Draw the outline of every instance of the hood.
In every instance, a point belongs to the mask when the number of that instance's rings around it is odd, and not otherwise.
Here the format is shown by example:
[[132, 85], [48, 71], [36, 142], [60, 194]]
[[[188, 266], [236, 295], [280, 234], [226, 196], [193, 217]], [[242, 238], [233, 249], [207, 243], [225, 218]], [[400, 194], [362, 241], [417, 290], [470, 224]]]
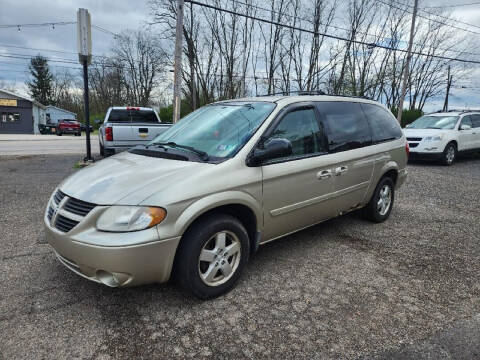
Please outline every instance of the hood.
[[152, 194], [156, 193], [193, 176], [201, 170], [214, 166], [213, 164], [157, 158], [133, 154], [128, 152], [122, 153], [95, 163], [75, 173], [64, 181], [60, 186], [61, 191], [70, 196], [84, 201], [102, 205], [120, 204], [125, 205], [137, 205]]
[[444, 134], [453, 131], [452, 129], [420, 129], [404, 128], [404, 133], [406, 137], [419, 137], [434, 136]]

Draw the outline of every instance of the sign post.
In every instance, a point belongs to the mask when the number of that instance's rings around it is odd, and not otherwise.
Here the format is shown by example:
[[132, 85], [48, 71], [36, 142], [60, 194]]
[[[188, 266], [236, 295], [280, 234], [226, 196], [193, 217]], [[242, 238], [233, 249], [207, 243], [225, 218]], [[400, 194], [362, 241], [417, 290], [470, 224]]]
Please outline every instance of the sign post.
[[86, 136], [86, 154], [85, 161], [93, 161], [91, 154], [90, 129], [89, 112], [89, 101], [88, 78], [88, 66], [91, 62], [92, 52], [91, 29], [91, 22], [90, 15], [87, 9], [80, 8], [77, 12], [77, 40], [79, 60], [83, 67], [84, 93], [84, 100]]

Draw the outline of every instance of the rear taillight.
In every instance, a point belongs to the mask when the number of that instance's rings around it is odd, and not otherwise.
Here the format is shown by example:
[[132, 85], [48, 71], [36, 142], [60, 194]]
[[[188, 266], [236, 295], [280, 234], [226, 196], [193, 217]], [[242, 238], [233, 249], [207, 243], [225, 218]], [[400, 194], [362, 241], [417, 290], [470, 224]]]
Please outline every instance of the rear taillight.
[[108, 141], [113, 141], [113, 131], [112, 127], [106, 127], [105, 130], [105, 140]]
[[407, 157], [408, 157], [410, 152], [409, 145], [407, 141], [406, 143], [406, 148], [405, 146]]

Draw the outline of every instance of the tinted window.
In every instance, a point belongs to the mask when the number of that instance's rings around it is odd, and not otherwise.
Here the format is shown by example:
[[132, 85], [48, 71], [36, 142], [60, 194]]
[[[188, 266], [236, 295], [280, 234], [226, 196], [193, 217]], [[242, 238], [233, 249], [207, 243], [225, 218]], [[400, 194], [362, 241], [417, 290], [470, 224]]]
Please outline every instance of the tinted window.
[[374, 143], [397, 139], [402, 137], [402, 131], [397, 121], [393, 116], [393, 115], [381, 107], [376, 105], [370, 104], [360, 104], [367, 118], [371, 128], [372, 135], [372, 139]]
[[144, 122], [158, 123], [159, 121], [156, 116], [153, 110], [130, 110], [131, 118], [132, 122], [141, 122], [146, 123]]
[[289, 140], [292, 144], [293, 156], [300, 156], [322, 152], [326, 152], [326, 146], [323, 135], [323, 131], [320, 129], [315, 112], [314, 108], [310, 108], [306, 109], [301, 109], [292, 111], [283, 116], [283, 117], [265, 142], [272, 138], [284, 138]]
[[110, 122], [121, 123], [130, 122], [129, 110], [123, 110], [117, 109], [119, 110], [112, 109], [114, 110], [111, 110], [108, 121]]
[[473, 127], [476, 128], [480, 128], [480, 115], [476, 114], [475, 115], [471, 115]]
[[467, 126], [473, 127], [472, 121], [471, 120], [471, 116], [464, 116], [461, 121], [460, 126], [465, 125], [469, 125]]
[[329, 147], [330, 152], [335, 152], [349, 150], [369, 145], [372, 143], [370, 129], [359, 103], [341, 102], [319, 102], [318, 106], [324, 118], [326, 128], [328, 133]]

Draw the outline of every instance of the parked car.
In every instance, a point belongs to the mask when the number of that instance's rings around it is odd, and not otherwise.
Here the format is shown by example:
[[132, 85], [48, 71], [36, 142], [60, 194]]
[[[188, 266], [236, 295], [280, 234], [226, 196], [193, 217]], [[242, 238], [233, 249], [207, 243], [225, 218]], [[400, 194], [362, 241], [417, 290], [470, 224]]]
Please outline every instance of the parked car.
[[[81, 130], [82, 132], [86, 132], [86, 125], [82, 123], [81, 126]], [[91, 134], [94, 130], [93, 126], [91, 125], [89, 125], [90, 132]]]
[[79, 122], [75, 120], [67, 119], [62, 119], [64, 120], [59, 120], [56, 127], [56, 132], [57, 136], [61, 136], [64, 134], [73, 134], [76, 136], [81, 136], [81, 126]]
[[261, 97], [220, 102], [205, 106], [190, 114], [150, 142], [84, 168], [62, 182], [52, 195], [47, 206], [44, 219], [47, 238], [61, 263], [83, 277], [113, 287], [119, 287], [167, 281], [173, 271], [178, 282], [183, 288], [202, 299], [213, 298], [230, 290], [238, 280], [250, 257], [261, 245], [331, 218], [359, 209], [373, 222], [384, 222], [391, 213], [396, 191], [406, 180], [407, 144], [401, 129], [393, 115], [382, 104], [356, 97], [306, 96]]
[[172, 125], [161, 122], [156, 112], [152, 108], [138, 107], [110, 107], [107, 112], [103, 123], [99, 130], [99, 137], [100, 155], [105, 156], [112, 155], [118, 152], [123, 151], [140, 144], [146, 144], [160, 134], [167, 130]]
[[405, 132], [410, 149], [410, 159], [417, 159], [436, 160], [446, 165], [453, 165], [459, 153], [463, 153], [480, 151], [480, 111], [453, 111], [451, 112], [441, 112], [424, 115], [406, 127]]

